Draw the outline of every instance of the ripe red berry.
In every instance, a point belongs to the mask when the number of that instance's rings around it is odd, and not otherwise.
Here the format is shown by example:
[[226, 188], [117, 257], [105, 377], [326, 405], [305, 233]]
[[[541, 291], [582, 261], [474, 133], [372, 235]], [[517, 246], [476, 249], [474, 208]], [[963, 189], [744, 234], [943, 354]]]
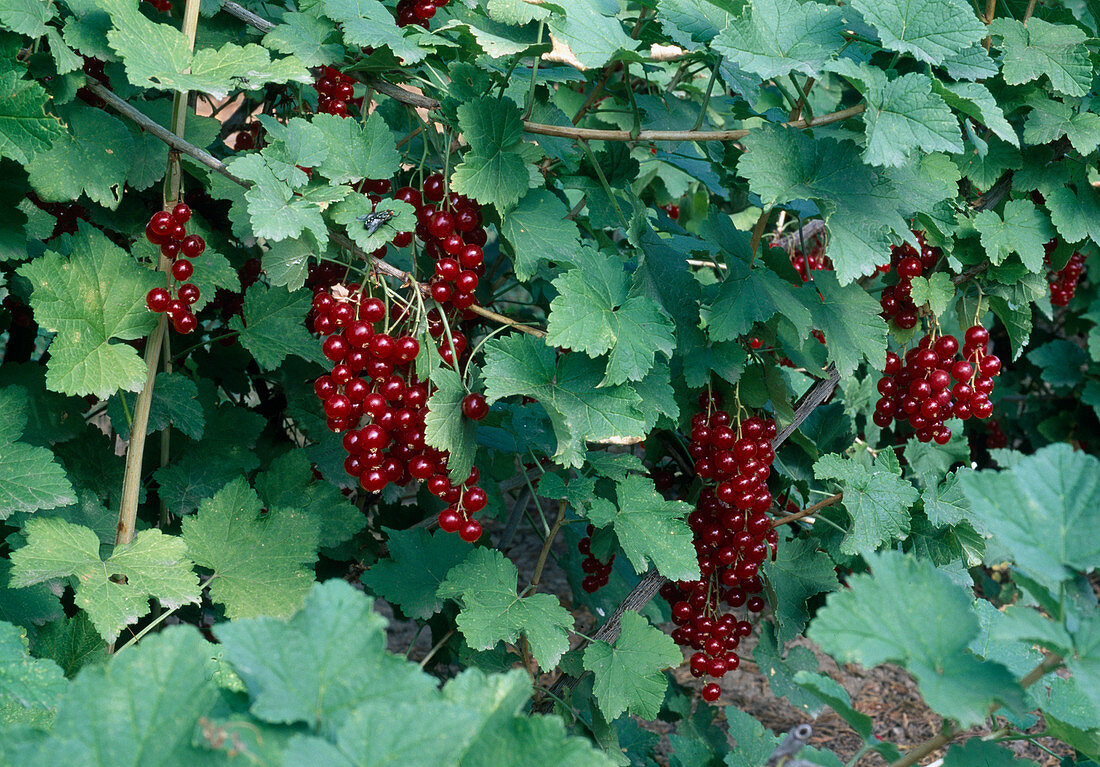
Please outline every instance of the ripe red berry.
[[188, 258], [196, 258], [204, 252], [206, 246], [205, 241], [200, 235], [193, 234], [184, 237], [181, 243], [181, 252]]
[[172, 277], [178, 281], [183, 281], [187, 280], [192, 276], [194, 268], [191, 262], [186, 260], [177, 260], [171, 267]]
[[718, 684], [712, 682], [705, 685], [702, 689], [702, 698], [708, 702], [713, 702], [717, 700], [721, 694], [721, 690]]
[[907, 279], [911, 279], [920, 276], [923, 270], [923, 266], [919, 258], [911, 256], [902, 260], [898, 265], [897, 270], [900, 277]]
[[988, 331], [983, 327], [979, 325], [975, 325], [966, 330], [964, 338], [966, 345], [976, 348], [984, 348], [989, 339]]
[[162, 287], [152, 289], [147, 293], [146, 300], [147, 307], [152, 311], [156, 313], [161, 313], [166, 311], [171, 300], [171, 295], [167, 289]]
[[459, 535], [462, 540], [470, 543], [474, 543], [481, 537], [482, 531], [482, 525], [476, 520], [466, 520], [459, 530]]
[[422, 187], [424, 199], [434, 202], [442, 201], [445, 193], [443, 177], [439, 174], [433, 174], [425, 179]]
[[191, 219], [191, 209], [187, 204], [182, 202], [175, 205], [171, 212], [171, 217], [173, 221], [179, 224], [185, 224]]
[[189, 306], [196, 303], [200, 297], [200, 291], [198, 287], [190, 283], [185, 283], [179, 287], [177, 292], [179, 299]]
[[198, 322], [194, 314], [187, 312], [179, 314], [172, 318], [172, 324], [176, 331], [182, 334], [188, 334], [192, 332], [197, 328]]
[[465, 416], [472, 420], [478, 421], [482, 419], [487, 415], [489, 409], [485, 396], [479, 393], [472, 393], [465, 396], [462, 401], [462, 411]]

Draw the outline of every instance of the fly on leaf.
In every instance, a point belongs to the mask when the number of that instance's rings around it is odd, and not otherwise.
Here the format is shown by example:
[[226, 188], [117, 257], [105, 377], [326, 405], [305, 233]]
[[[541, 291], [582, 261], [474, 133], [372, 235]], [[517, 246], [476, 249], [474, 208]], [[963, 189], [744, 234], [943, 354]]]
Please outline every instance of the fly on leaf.
[[358, 217], [357, 220], [363, 222], [368, 234], [372, 235], [396, 215], [394, 211], [389, 209], [378, 210]]

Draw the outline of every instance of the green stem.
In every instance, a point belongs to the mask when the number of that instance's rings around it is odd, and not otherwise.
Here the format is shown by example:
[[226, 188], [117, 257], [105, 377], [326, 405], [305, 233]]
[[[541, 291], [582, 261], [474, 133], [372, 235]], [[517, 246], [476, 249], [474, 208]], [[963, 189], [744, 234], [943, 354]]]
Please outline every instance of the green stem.
[[692, 128], [693, 132], [700, 130], [705, 119], [706, 114], [715, 84], [723, 58], [720, 53], [716, 58], [708, 83], [703, 101], [697, 118]]
[[582, 140], [579, 142], [584, 149], [590, 161], [604, 190], [608, 195], [622, 225], [624, 230], [629, 228], [629, 224], [620, 207], [613, 191], [600, 165], [596, 159], [587, 141]]
[[[536, 53], [532, 67], [531, 79], [529, 89], [526, 98], [525, 110], [522, 119], [525, 121], [529, 119], [533, 110], [535, 89], [537, 84], [537, 75], [540, 62], [541, 56]], [[545, 21], [540, 19], [539, 24], [536, 48], [542, 47], [545, 25]]]

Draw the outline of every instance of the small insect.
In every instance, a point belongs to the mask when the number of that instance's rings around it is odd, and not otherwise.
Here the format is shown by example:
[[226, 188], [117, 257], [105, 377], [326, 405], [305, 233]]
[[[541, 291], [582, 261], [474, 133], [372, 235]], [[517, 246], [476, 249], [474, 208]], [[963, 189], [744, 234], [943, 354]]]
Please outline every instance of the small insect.
[[368, 234], [372, 235], [379, 229], [386, 224], [396, 215], [394, 211], [389, 209], [382, 209], [357, 217], [357, 220], [363, 222]]

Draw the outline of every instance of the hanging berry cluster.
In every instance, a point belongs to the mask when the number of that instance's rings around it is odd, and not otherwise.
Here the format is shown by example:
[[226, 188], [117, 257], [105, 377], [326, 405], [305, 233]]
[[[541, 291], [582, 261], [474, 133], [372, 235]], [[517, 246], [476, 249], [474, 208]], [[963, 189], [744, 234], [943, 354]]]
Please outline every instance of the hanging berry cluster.
[[[429, 491], [448, 505], [439, 515], [440, 528], [472, 542], [481, 537], [482, 525], [469, 516], [484, 509], [488, 496], [477, 484], [480, 474], [475, 466], [461, 484], [452, 484], [448, 472], [448, 453], [425, 445], [425, 417], [432, 386], [416, 377], [412, 363], [420, 352], [420, 343], [408, 333], [412, 326], [408, 309], [395, 303], [388, 312], [382, 300], [368, 295], [356, 285], [338, 285], [315, 292], [309, 320], [314, 331], [326, 336], [321, 350], [333, 364], [331, 372], [316, 379], [313, 390], [321, 400], [330, 430], [344, 432], [343, 445], [348, 454], [343, 467], [369, 492], [379, 492], [391, 483], [401, 487], [413, 480], [426, 481]], [[488, 411], [484, 396], [472, 393], [462, 402], [464, 416], [479, 421]], [[435, 310], [428, 312], [428, 331], [435, 340], [445, 334], [441, 315]], [[451, 335], [455, 350], [461, 358], [467, 347], [466, 336], [455, 330]], [[446, 359], [454, 359], [447, 340], [439, 353]]]
[[592, 593], [607, 585], [615, 558], [615, 554], [611, 554], [609, 559], [605, 564], [591, 553], [591, 537], [595, 531], [594, 525], [588, 524], [586, 530], [586, 535], [578, 543], [578, 551], [586, 557], [581, 563], [581, 570], [586, 574], [581, 583], [582, 588], [588, 593]]
[[177, 203], [171, 212], [159, 211], [152, 216], [145, 229], [145, 236], [152, 243], [158, 245], [163, 256], [171, 262], [170, 276], [167, 286], [150, 289], [146, 297], [146, 303], [149, 309], [156, 313], [167, 313], [176, 331], [183, 334], [189, 334], [197, 328], [198, 322], [190, 307], [200, 298], [200, 288], [186, 281], [192, 276], [194, 267], [190, 259], [196, 258], [204, 252], [206, 245], [203, 238], [196, 234], [187, 234], [185, 226], [191, 217], [191, 209], [186, 203]]
[[354, 79], [326, 65], [314, 85], [318, 93], [318, 112], [336, 115], [342, 117], [347, 117], [349, 103], [356, 103], [354, 96]]
[[[695, 510], [688, 516], [701, 574], [700, 580], [665, 583], [660, 592], [670, 604], [676, 629], [671, 634], [678, 644], [696, 649], [690, 660], [690, 670], [695, 677], [709, 676], [717, 679], [738, 667], [740, 661], [736, 651], [742, 638], [751, 634], [752, 624], [727, 610], [744, 606], [751, 613], [759, 613], [764, 606], [759, 568], [770, 552], [773, 556], [778, 537], [767, 514], [773, 500], [767, 484], [775, 454], [771, 443], [777, 432], [774, 421], [753, 416], [735, 423], [716, 397], [705, 393], [700, 398], [700, 412], [693, 416], [689, 453], [695, 461], [695, 471], [704, 484]], [[712, 681], [703, 687], [703, 699], [713, 701], [721, 694], [718, 684]]]
[[[1051, 297], [1051, 303], [1056, 306], [1067, 306], [1074, 296], [1078, 282], [1084, 271], [1085, 262], [1084, 255], [1075, 251], [1065, 266], [1060, 271], [1052, 272], [1048, 275]], [[1057, 244], [1057, 240], [1052, 240], [1046, 244], [1046, 254], [1045, 261], [1049, 265], [1051, 256]]]
[[902, 357], [893, 352], [888, 352], [884, 373], [877, 386], [881, 397], [876, 404], [872, 421], [881, 427], [889, 426], [894, 420], [907, 422], [915, 430], [918, 441], [945, 444], [951, 439], [951, 430], [943, 421], [953, 416], [963, 420], [971, 418], [986, 419], [993, 413], [993, 406], [989, 398], [994, 388], [994, 378], [1001, 372], [1001, 363], [998, 357], [986, 351], [989, 339], [988, 331], [979, 324], [966, 329], [961, 355], [958, 340], [952, 335], [942, 335], [937, 338], [928, 333]]
[[438, 9], [447, 5], [448, 0], [399, 0], [396, 9], [396, 25], [402, 27], [417, 24], [427, 29], [429, 20], [435, 15]]
[[[482, 247], [488, 239], [483, 227], [480, 205], [467, 197], [455, 194], [447, 196], [442, 175], [434, 174], [425, 179], [420, 190], [406, 186], [397, 190], [394, 197], [416, 207], [417, 223], [414, 234], [423, 244], [424, 253], [435, 260], [434, 273], [428, 284], [432, 298], [445, 307], [449, 305], [459, 310], [467, 310], [478, 302], [474, 293], [485, 270]], [[411, 243], [413, 233], [399, 233], [393, 243], [400, 248]], [[446, 196], [448, 205], [443, 204]]]
[[940, 250], [926, 244], [921, 233], [914, 232], [921, 247], [919, 252], [907, 243], [891, 248], [890, 268], [897, 272], [898, 280], [896, 284], [883, 289], [880, 300], [882, 311], [881, 316], [888, 321], [892, 320], [898, 328], [906, 330], [914, 328], [918, 321], [917, 308], [911, 298], [911, 279], [920, 276], [935, 266], [941, 255]]

